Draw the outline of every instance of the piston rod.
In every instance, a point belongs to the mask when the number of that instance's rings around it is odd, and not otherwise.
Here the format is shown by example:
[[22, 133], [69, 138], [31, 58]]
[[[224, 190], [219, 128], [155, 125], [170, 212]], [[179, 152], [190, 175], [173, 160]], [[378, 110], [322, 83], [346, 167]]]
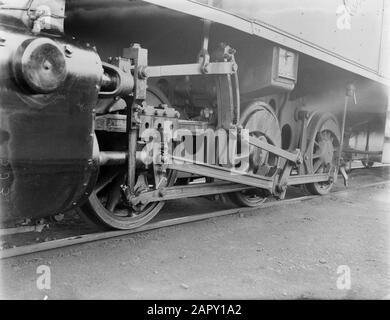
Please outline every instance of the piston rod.
[[100, 166], [107, 165], [118, 165], [123, 164], [126, 162], [127, 158], [127, 154], [126, 152], [114, 151], [101, 151], [99, 154], [99, 164]]

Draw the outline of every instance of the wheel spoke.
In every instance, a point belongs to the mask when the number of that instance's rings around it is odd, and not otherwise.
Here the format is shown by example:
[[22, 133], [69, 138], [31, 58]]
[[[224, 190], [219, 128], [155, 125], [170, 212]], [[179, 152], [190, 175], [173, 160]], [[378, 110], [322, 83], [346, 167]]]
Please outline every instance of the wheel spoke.
[[316, 173], [320, 168], [323, 164], [324, 163], [320, 160], [316, 162], [313, 167], [313, 173]]
[[108, 198], [106, 206], [107, 210], [113, 212], [120, 199], [121, 195], [121, 186], [125, 181], [125, 177], [123, 176], [118, 176], [114, 181], [113, 185], [112, 185], [108, 194]]
[[105, 187], [111, 182], [115, 179], [115, 178], [120, 172], [117, 171], [117, 172], [112, 173], [112, 172], [101, 177], [97, 183], [94, 190], [97, 193], [103, 189]]
[[321, 154], [321, 153], [317, 151], [317, 152], [313, 154], [313, 160], [320, 158]]

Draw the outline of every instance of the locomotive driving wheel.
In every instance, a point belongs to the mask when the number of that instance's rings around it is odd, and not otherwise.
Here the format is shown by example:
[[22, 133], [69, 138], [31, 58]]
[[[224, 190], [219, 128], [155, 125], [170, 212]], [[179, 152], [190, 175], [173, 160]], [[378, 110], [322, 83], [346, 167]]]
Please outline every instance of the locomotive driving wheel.
[[[322, 113], [322, 112], [314, 115], [309, 123], [307, 131], [309, 141], [307, 147], [304, 157], [305, 157], [306, 174], [328, 173], [329, 175], [333, 175], [337, 174], [338, 166], [338, 157], [340, 145], [340, 130], [337, 119], [331, 113]], [[305, 187], [310, 194], [321, 195], [329, 193], [334, 183], [333, 180], [326, 182], [310, 183], [305, 185]]]
[[[150, 221], [164, 206], [164, 202], [153, 202], [141, 207], [133, 208], [126, 199], [126, 186], [129, 185], [127, 175], [127, 163], [119, 165], [101, 166], [99, 170], [99, 175], [94, 189], [87, 202], [81, 207], [80, 211], [87, 219], [97, 225], [106, 229], [131, 229], [136, 228]], [[151, 191], [157, 189], [158, 184], [163, 180], [166, 186], [171, 186], [175, 180], [175, 171], [169, 170], [162, 174], [158, 171], [153, 164], [146, 166], [142, 163], [137, 163], [134, 185], [135, 192]], [[126, 150], [127, 139], [123, 134], [109, 133], [104, 135], [98, 136], [99, 147], [105, 150]], [[147, 101], [148, 105], [165, 104], [168, 102], [164, 95], [158, 90], [147, 89]], [[141, 146], [136, 149], [142, 149]]]
[[[153, 202], [139, 209], [132, 208], [127, 202], [123, 189], [127, 183], [126, 166], [117, 166], [114, 168], [103, 168], [109, 170], [105, 170], [99, 176], [95, 189], [89, 198], [86, 204], [82, 206], [83, 213], [92, 221], [102, 227], [120, 229], [132, 229], [140, 226], [150, 221], [162, 208], [165, 202]], [[141, 176], [144, 183], [148, 190], [152, 190], [156, 188], [155, 177], [153, 173], [153, 169], [146, 172], [136, 170], [137, 179]], [[173, 173], [171, 170], [166, 176], [169, 186], [173, 180]]]
[[[242, 127], [249, 130], [249, 135], [257, 138], [275, 146], [280, 147], [281, 145], [281, 132], [278, 119], [272, 108], [267, 104], [261, 101], [255, 101], [248, 104], [241, 115], [240, 120]], [[249, 173], [267, 176], [272, 176], [275, 172], [277, 166], [278, 158], [274, 155], [264, 150], [251, 146], [250, 145], [249, 154]], [[264, 190], [255, 188], [229, 194], [229, 198], [238, 205], [243, 206], [255, 207], [261, 205], [265, 200], [268, 193]]]

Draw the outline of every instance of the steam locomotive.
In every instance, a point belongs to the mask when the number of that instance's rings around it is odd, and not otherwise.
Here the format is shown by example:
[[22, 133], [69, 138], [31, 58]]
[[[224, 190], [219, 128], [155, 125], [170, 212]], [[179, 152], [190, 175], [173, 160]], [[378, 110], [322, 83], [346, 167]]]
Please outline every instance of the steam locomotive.
[[366, 162], [386, 162], [388, 157], [388, 138], [387, 117], [389, 74], [387, 69], [388, 49], [388, 3], [382, 0], [369, 1], [327, 0], [312, 2], [308, 5], [307, 1], [159, 0], [132, 1], [128, 0], [0, 0], [0, 133], [1, 221], [5, 223], [27, 217], [37, 219], [76, 209], [106, 228], [127, 229], [139, 227], [152, 219], [168, 200], [220, 194], [241, 206], [258, 206], [268, 197], [284, 198], [288, 186], [297, 186], [313, 194], [327, 194], [341, 173], [346, 181], [345, 163], [355, 154], [361, 154]]

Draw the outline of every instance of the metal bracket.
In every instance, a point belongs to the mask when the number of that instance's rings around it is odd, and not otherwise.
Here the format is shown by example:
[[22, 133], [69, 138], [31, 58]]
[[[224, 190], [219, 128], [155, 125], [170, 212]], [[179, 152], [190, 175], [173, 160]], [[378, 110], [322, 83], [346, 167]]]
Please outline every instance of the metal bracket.
[[[236, 50], [224, 43], [221, 43], [219, 48], [215, 53], [216, 59], [222, 63], [231, 63], [232, 65], [233, 72], [229, 74], [221, 75], [216, 78], [218, 114], [218, 126], [228, 130], [232, 126], [236, 126], [239, 124], [240, 114], [240, 97], [238, 75], [237, 73], [238, 69], [234, 56]], [[229, 113], [225, 111], [229, 109]]]
[[102, 81], [101, 89], [99, 93], [99, 97], [103, 98], [124, 96], [128, 95], [133, 92], [134, 84], [133, 76], [131, 74], [131, 63], [129, 59], [118, 57], [113, 59], [112, 63], [107, 63], [103, 62], [102, 64], [104, 71]]
[[134, 44], [129, 48], [125, 48], [123, 51], [123, 56], [131, 60], [134, 66], [133, 73], [134, 71], [134, 83], [133, 96], [125, 99], [128, 104], [127, 113], [127, 123], [128, 145], [128, 188], [126, 192], [131, 195], [134, 194], [135, 181], [136, 177], [136, 156], [138, 132], [138, 125], [134, 117], [134, 113], [136, 112], [139, 105], [141, 105], [146, 98], [147, 86], [146, 78], [142, 74], [142, 70], [147, 66], [148, 60], [148, 51], [144, 49], [138, 44]]
[[292, 168], [292, 164], [291, 161], [286, 160], [282, 170], [281, 169], [281, 174], [277, 174], [276, 176], [276, 180], [274, 184], [273, 194], [277, 195], [280, 199], [284, 199], [287, 189], [288, 184], [288, 180], [290, 176]]
[[342, 151], [344, 143], [344, 138], [346, 119], [346, 115], [347, 117], [349, 98], [353, 98], [354, 104], [356, 104], [356, 90], [354, 85], [353, 84], [349, 84], [346, 89], [346, 93], [345, 97], [343, 114], [342, 123], [340, 142], [339, 154], [338, 155], [339, 166], [341, 165], [342, 153]]
[[348, 187], [348, 181], [349, 179], [344, 166], [341, 166], [339, 170], [343, 177], [344, 181], [344, 186], [347, 187]]
[[[299, 110], [297, 113], [298, 117], [299, 118], [297, 119], [302, 121], [301, 133], [299, 143], [299, 149], [305, 151], [307, 147], [307, 128], [310, 116], [309, 112], [305, 110]], [[298, 168], [299, 174], [302, 175], [305, 173], [305, 164], [307, 160], [307, 156], [304, 156], [302, 161]]]
[[129, 59], [133, 62], [134, 68], [134, 100], [146, 100], [146, 93], [147, 85], [146, 76], [144, 73], [145, 68], [147, 67], [148, 61], [148, 50], [140, 47], [142, 46], [136, 43], [132, 44], [130, 48], [125, 48], [123, 51], [123, 56]]

